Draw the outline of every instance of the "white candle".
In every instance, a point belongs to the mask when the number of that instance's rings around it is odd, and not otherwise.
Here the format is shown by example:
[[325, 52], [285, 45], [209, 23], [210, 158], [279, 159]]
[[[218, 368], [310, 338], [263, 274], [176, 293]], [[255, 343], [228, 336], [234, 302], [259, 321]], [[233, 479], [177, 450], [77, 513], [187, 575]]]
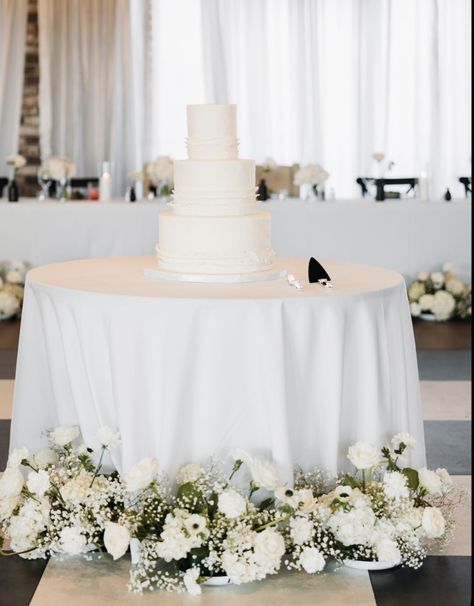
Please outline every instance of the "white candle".
[[418, 180], [419, 198], [423, 201], [427, 201], [429, 196], [429, 190], [428, 185], [429, 185], [428, 181], [428, 177], [427, 173], [423, 171], [423, 172], [420, 173]]
[[106, 201], [110, 200], [111, 194], [111, 177], [110, 162], [107, 161], [102, 163], [102, 174], [99, 181], [99, 201]]

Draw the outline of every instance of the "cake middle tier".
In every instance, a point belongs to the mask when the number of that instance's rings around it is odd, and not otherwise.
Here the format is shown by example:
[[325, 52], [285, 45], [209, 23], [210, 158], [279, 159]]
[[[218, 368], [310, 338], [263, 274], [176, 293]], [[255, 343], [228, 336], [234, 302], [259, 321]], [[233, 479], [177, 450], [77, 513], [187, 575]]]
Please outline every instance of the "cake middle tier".
[[198, 216], [233, 216], [254, 213], [256, 208], [255, 164], [253, 160], [237, 159], [239, 160], [179, 160], [174, 162], [174, 191], [172, 204], [176, 214]]
[[181, 216], [166, 210], [159, 215], [159, 243], [157, 247], [158, 265], [164, 270], [183, 273], [198, 274], [214, 273], [219, 274], [233, 274], [263, 271], [271, 268], [274, 254], [271, 245], [271, 217], [269, 212], [256, 212], [252, 214], [232, 217], [203, 217]]

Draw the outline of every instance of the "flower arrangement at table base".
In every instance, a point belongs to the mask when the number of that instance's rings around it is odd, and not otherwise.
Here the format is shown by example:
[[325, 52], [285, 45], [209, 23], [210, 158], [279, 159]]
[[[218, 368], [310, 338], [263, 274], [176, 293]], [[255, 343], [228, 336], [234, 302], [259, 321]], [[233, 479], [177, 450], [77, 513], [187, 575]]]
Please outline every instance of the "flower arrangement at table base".
[[[278, 573], [281, 567], [313, 574], [321, 573], [330, 557], [351, 566], [380, 568], [399, 564], [415, 568], [420, 567], [431, 545], [443, 545], [448, 541], [453, 529], [453, 510], [465, 496], [453, 484], [446, 470], [400, 468], [406, 449], [414, 446], [414, 441], [407, 433], [398, 434], [382, 450], [373, 444], [357, 443], [349, 448], [348, 457], [356, 469], [353, 474], [343, 473], [333, 477], [317, 468], [307, 472], [297, 467], [291, 486], [283, 484], [271, 462], [259, 459], [242, 450], [232, 452], [233, 464], [230, 474], [224, 474], [224, 464], [212, 459], [207, 467], [192, 463], [180, 468], [172, 482], [160, 471], [155, 458], [145, 458], [123, 474], [103, 469], [106, 452], [120, 443], [120, 434], [108, 427], [99, 428], [95, 450], [78, 442], [80, 434], [77, 426], [63, 426], [47, 431], [50, 445], [31, 455], [26, 448], [12, 450], [0, 484], [0, 525], [12, 551], [2, 551], [2, 555], [17, 555], [31, 559], [69, 555], [90, 558], [93, 551], [109, 554], [114, 560], [123, 557], [130, 547], [132, 555], [129, 589], [134, 592], [162, 590], [200, 594], [204, 585], [240, 584], [259, 580]], [[243, 482], [241, 467], [249, 476], [249, 482]], [[258, 498], [263, 488], [266, 496]]]
[[453, 318], [470, 319], [472, 294], [471, 287], [465, 283], [453, 273], [452, 263], [445, 263], [441, 271], [431, 273], [425, 272], [418, 272], [417, 279], [408, 286], [408, 295], [410, 303], [411, 317], [434, 321], [446, 321]]
[[17, 260], [10, 262], [0, 262], [0, 321], [16, 318], [20, 317], [24, 294], [24, 285], [26, 273], [28, 269], [28, 265], [22, 261]]

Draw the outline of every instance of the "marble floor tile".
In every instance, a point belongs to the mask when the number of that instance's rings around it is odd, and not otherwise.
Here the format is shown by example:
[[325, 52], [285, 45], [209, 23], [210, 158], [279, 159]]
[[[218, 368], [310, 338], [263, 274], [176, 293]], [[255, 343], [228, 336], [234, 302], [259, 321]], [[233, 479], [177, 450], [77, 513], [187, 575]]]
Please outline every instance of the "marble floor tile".
[[54, 604], [66, 604], [70, 606], [121, 606], [159, 604], [163, 606], [185, 606], [189, 605], [212, 606], [282, 606], [348, 606], [376, 606], [368, 572], [341, 567], [337, 572], [312, 576], [304, 573], [282, 573], [260, 582], [237, 586], [213, 587], [203, 588], [202, 596], [194, 597], [189, 595], [162, 592], [145, 594], [141, 597], [128, 592], [126, 586], [128, 579], [129, 561], [125, 559], [113, 563], [107, 556], [99, 560], [95, 559], [91, 562], [75, 559], [51, 560], [48, 564], [30, 606], [50, 606]]
[[12, 380], [4, 379], [0, 381], [0, 419], [11, 419], [12, 409], [13, 393], [14, 381]]
[[471, 420], [471, 381], [421, 381], [420, 384], [423, 415], [424, 420]]

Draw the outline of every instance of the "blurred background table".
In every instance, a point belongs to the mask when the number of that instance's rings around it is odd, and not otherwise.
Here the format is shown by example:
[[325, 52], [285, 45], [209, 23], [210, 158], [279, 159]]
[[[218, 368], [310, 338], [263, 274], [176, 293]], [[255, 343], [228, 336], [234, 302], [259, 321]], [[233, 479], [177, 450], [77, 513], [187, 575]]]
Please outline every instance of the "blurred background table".
[[[446, 261], [452, 262], [460, 277], [469, 278], [471, 270], [471, 200], [424, 202], [416, 200], [389, 200], [379, 203], [367, 199], [310, 201], [289, 198], [284, 200], [273, 199], [259, 205], [272, 213], [273, 246], [279, 256], [314, 257], [380, 265], [411, 277], [421, 270], [435, 270]], [[166, 203], [156, 200], [147, 200], [131, 203], [119, 199], [103, 203], [87, 201], [62, 202], [21, 199], [19, 203], [0, 202], [0, 259], [22, 259], [35, 266], [69, 260], [115, 256], [153, 255], [158, 236], [158, 214], [167, 208]]]

